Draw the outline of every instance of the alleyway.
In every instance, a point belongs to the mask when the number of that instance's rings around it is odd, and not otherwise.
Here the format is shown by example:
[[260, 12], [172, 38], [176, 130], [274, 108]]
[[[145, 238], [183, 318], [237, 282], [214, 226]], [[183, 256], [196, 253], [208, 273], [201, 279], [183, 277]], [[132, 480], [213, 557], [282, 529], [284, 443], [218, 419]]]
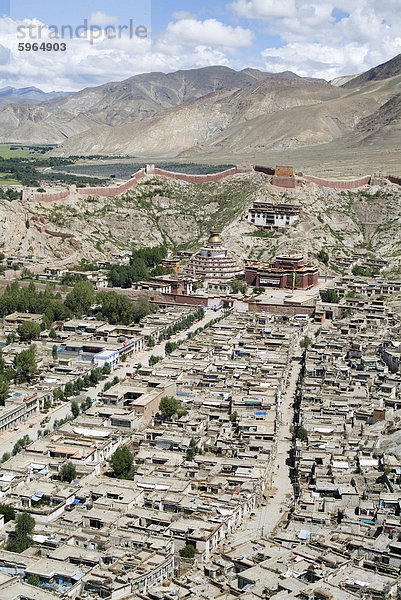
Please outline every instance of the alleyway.
[[[268, 537], [273, 533], [290, 504], [293, 492], [290, 476], [289, 467], [286, 463], [291, 445], [292, 435], [290, 431], [293, 414], [293, 402], [295, 394], [297, 381], [301, 367], [299, 360], [293, 360], [291, 372], [286, 390], [282, 397], [281, 416], [281, 422], [278, 436], [277, 453], [273, 463], [271, 489], [266, 488], [265, 496], [268, 497], [255, 510], [255, 516], [245, 521], [238, 530], [228, 537], [227, 541], [232, 547], [258, 536]], [[300, 356], [301, 350], [296, 348], [296, 357]]]

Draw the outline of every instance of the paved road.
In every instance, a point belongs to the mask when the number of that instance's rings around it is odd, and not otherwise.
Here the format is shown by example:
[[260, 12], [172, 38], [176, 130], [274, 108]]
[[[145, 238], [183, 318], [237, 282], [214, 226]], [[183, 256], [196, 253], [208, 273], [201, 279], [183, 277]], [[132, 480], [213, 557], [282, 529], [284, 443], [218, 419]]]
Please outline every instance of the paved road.
[[[31, 416], [28, 421], [20, 425], [18, 431], [10, 430], [0, 435], [0, 458], [6, 451], [11, 453], [15, 443], [27, 433], [32, 441], [37, 440], [37, 433], [40, 428], [43, 432], [46, 428], [53, 431], [54, 421], [62, 419], [71, 414], [71, 402], [66, 402], [57, 407], [55, 407], [46, 415], [39, 413]], [[151, 355], [160, 356], [165, 356], [165, 340], [161, 344], [156, 344], [154, 348], [148, 349], [136, 354], [128, 361], [124, 363], [112, 372], [109, 377], [103, 379], [96, 385], [83, 392], [85, 396], [96, 398], [103, 389], [106, 382], [110, 381], [116, 376], [123, 380], [127, 372], [131, 372], [136, 369], [132, 366], [136, 363], [140, 363], [144, 366], [149, 365], [149, 359]], [[223, 310], [214, 311], [208, 308], [204, 317], [200, 322], [194, 324], [187, 330], [181, 332], [171, 338], [170, 341], [177, 341], [187, 339], [187, 331], [193, 332], [210, 321], [223, 315]], [[46, 424], [42, 429], [39, 422], [46, 416], [50, 416], [50, 422]], [[71, 397], [71, 401], [75, 399]]]
[[[44, 431], [46, 428], [53, 431], [54, 421], [64, 418], [71, 413], [69, 401], [53, 408], [47, 414], [37, 413], [33, 415], [24, 423], [19, 425], [18, 431], [14, 430], [7, 431], [1, 434], [0, 439], [0, 458], [6, 452], [12, 453], [13, 447], [16, 442], [25, 435], [28, 435], [32, 441], [36, 441], [38, 430]], [[46, 417], [50, 417], [49, 423], [46, 423], [44, 427], [40, 427], [40, 421]], [[30, 425], [34, 425], [31, 428]]]
[[[203, 327], [212, 320], [220, 317], [225, 313], [222, 309], [215, 311], [208, 309], [205, 314], [204, 318], [199, 322], [194, 324], [188, 329], [179, 333], [172, 337], [169, 341], [176, 342], [187, 338], [187, 332], [193, 332], [200, 327]], [[156, 356], [165, 356], [165, 347], [166, 343], [164, 340], [162, 343], [157, 345], [153, 348], [149, 350], [139, 353], [133, 362], [141, 362], [142, 365], [148, 365], [149, 359], [152, 354]]]
[[[254, 510], [255, 516], [245, 521], [237, 531], [229, 537], [227, 541], [232, 547], [251, 539], [253, 535], [267, 537], [271, 535], [275, 530], [290, 504], [293, 493], [293, 489], [291, 484], [289, 467], [286, 463], [291, 445], [292, 434], [290, 432], [293, 414], [293, 404], [298, 376], [301, 366], [298, 361], [293, 361], [291, 373], [289, 377], [286, 390], [282, 398], [281, 413], [281, 422], [278, 435], [277, 452], [273, 464], [271, 489], [266, 489], [265, 495], [268, 497]], [[300, 350], [296, 348], [296, 355], [300, 354]]]

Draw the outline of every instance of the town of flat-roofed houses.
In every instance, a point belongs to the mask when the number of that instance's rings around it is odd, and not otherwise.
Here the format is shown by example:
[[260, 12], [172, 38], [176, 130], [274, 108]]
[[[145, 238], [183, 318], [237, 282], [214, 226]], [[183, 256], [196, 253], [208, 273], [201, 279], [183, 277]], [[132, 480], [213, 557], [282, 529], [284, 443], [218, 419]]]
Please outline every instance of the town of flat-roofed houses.
[[[401, 355], [400, 280], [391, 276], [391, 260], [363, 255], [303, 252], [296, 245], [261, 261], [257, 256], [242, 261], [229, 235], [214, 227], [194, 251], [168, 252], [162, 244], [115, 256], [111, 263], [49, 266], [21, 255], [4, 255], [1, 332], [0, 485], [0, 599], [48, 600], [54, 598], [123, 600], [216, 599], [384, 600], [400, 598], [401, 540]], [[306, 210], [293, 193], [300, 184], [315, 186], [287, 167], [259, 170], [258, 177], [269, 177], [271, 189], [287, 190], [278, 201], [257, 198], [243, 215], [242, 222], [263, 240], [279, 234], [285, 238]]]

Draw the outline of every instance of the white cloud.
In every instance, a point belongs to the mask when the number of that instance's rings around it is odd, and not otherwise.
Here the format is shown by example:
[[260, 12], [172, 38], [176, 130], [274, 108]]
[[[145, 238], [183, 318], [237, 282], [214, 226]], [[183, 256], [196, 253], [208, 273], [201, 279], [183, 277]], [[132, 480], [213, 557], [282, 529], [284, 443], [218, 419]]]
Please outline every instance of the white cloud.
[[175, 20], [187, 19], [191, 19], [194, 18], [194, 15], [187, 11], [174, 11], [172, 14], [172, 18]]
[[290, 17], [296, 15], [295, 0], [235, 0], [229, 7], [240, 17], [250, 19], [268, 19], [280, 17]]
[[105, 26], [115, 24], [119, 22], [119, 18], [116, 16], [110, 16], [106, 14], [101, 11], [97, 11], [93, 13], [92, 13], [90, 18], [89, 21], [90, 24], [102, 26], [103, 25]]
[[[384, 62], [401, 52], [401, 19], [400, 0], [302, 0], [297, 0], [296, 4], [291, 0], [285, 0], [274, 5], [270, 0], [236, 0], [228, 6], [239, 16], [251, 19], [258, 19], [265, 23], [267, 33], [279, 35], [284, 43], [280, 48], [272, 47], [266, 48], [261, 54], [264, 61], [264, 68], [276, 71], [290, 69], [301, 75], [321, 77], [329, 79], [340, 75], [357, 73], [366, 70], [379, 63]], [[345, 16], [336, 20], [332, 14], [335, 9], [343, 11]]]
[[[236, 26], [230, 26], [217, 19], [198, 19], [184, 12], [173, 14], [174, 20], [154, 39], [130, 38], [125, 31], [120, 37], [109, 38], [102, 32], [96, 32], [92, 41], [84, 36], [67, 39], [67, 52], [19, 52], [16, 45], [20, 41], [34, 41], [17, 39], [17, 25], [42, 27], [42, 41], [49, 41], [47, 26], [36, 19], [15, 22], [9, 16], [0, 20], [0, 87], [11, 85], [17, 87], [34, 85], [48, 91], [53, 89], [71, 91], [117, 79], [121, 80], [139, 73], [154, 71], [170, 72], [174, 70], [208, 66], [217, 64], [242, 68], [250, 66], [247, 58], [250, 47], [254, 66], [270, 71], [291, 70], [301, 75], [330, 79], [340, 75], [358, 73], [387, 60], [401, 52], [401, 21], [400, 0], [297, 0], [234, 0], [229, 6], [239, 18], [258, 19], [258, 30], [262, 24], [266, 33], [281, 35], [282, 47], [267, 47], [256, 57], [252, 45], [256, 37], [253, 31], [242, 22]], [[92, 15], [93, 24], [106, 26], [115, 23], [117, 18], [99, 12]], [[346, 14], [338, 21], [332, 16], [334, 7]], [[2, 48], [8, 48], [11, 52], [10, 63]]]
[[[0, 46], [11, 49], [11, 60], [9, 64], [0, 64], [0, 87], [8, 85], [19, 87], [34, 85], [46, 91], [56, 90], [73, 91], [115, 80], [122, 80], [139, 73], [155, 71], [169, 72], [174, 70], [215, 65], [228, 65], [227, 48], [218, 48], [212, 43], [215, 36], [220, 32], [220, 42], [234, 44], [248, 43], [249, 37], [242, 37], [242, 28], [229, 28], [227, 32], [217, 24], [213, 24], [212, 28], [193, 28], [192, 36], [176, 35], [174, 40], [171, 28], [169, 34], [154, 41], [149, 38], [141, 39], [135, 36], [131, 38], [124, 31], [121, 36], [110, 39], [103, 32], [101, 36], [94, 36], [92, 41], [83, 34], [81, 38], [66, 39], [67, 52], [51, 52], [37, 51], [21, 52], [17, 50], [17, 42], [54, 42], [55, 38], [49, 38], [49, 30], [44, 24], [37, 20], [14, 21], [10, 18], [0, 19]], [[26, 35], [25, 39], [17, 39], [17, 26], [29, 27], [33, 25], [35, 36], [41, 27], [41, 40], [28, 39], [27, 29], [24, 30]]]
[[254, 37], [253, 32], [240, 26], [234, 27], [226, 25], [215, 19], [208, 19], [201, 21], [191, 18], [187, 18], [178, 21], [169, 23], [166, 30], [161, 36], [161, 40], [174, 43], [178, 43], [188, 45], [198, 45], [196, 44], [233, 48], [250, 46]]
[[287, 70], [291, 70], [301, 76], [311, 76], [320, 77], [329, 80], [341, 75], [352, 74], [359, 72], [360, 66], [364, 59], [367, 51], [366, 47], [355, 43], [350, 43], [344, 46], [340, 46], [335, 48], [318, 43], [292, 42], [283, 47], [278, 49], [270, 48], [263, 51], [262, 54], [266, 70], [276, 72]]

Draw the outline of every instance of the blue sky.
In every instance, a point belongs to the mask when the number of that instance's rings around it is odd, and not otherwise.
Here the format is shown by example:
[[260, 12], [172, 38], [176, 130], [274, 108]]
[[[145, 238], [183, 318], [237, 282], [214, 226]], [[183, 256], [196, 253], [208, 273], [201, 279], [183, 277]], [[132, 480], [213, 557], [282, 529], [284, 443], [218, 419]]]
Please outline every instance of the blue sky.
[[[401, 52], [401, 19], [400, 0], [278, 0], [227, 0], [223, 1], [147, 0], [138, 1], [72, 0], [66, 1], [48, 0], [10, 0], [0, 0], [0, 13], [7, 13], [0, 21], [0, 87], [11, 85], [18, 87], [33, 85], [49, 91], [53, 89], [74, 90], [115, 80], [121, 80], [141, 72], [174, 70], [220, 64], [239, 69], [249, 66], [267, 71], [291, 70], [303, 76], [323, 77], [328, 80], [341, 75], [357, 73], [389, 59]], [[85, 20], [99, 29], [99, 36], [74, 37], [67, 40], [67, 52], [47, 52], [17, 51], [17, 26], [43, 26], [41, 40], [50, 41], [45, 26], [82, 25]], [[115, 40], [103, 35], [105, 25], [123, 26], [131, 20], [136, 25], [144, 24], [153, 32], [146, 40], [122, 35]]]

